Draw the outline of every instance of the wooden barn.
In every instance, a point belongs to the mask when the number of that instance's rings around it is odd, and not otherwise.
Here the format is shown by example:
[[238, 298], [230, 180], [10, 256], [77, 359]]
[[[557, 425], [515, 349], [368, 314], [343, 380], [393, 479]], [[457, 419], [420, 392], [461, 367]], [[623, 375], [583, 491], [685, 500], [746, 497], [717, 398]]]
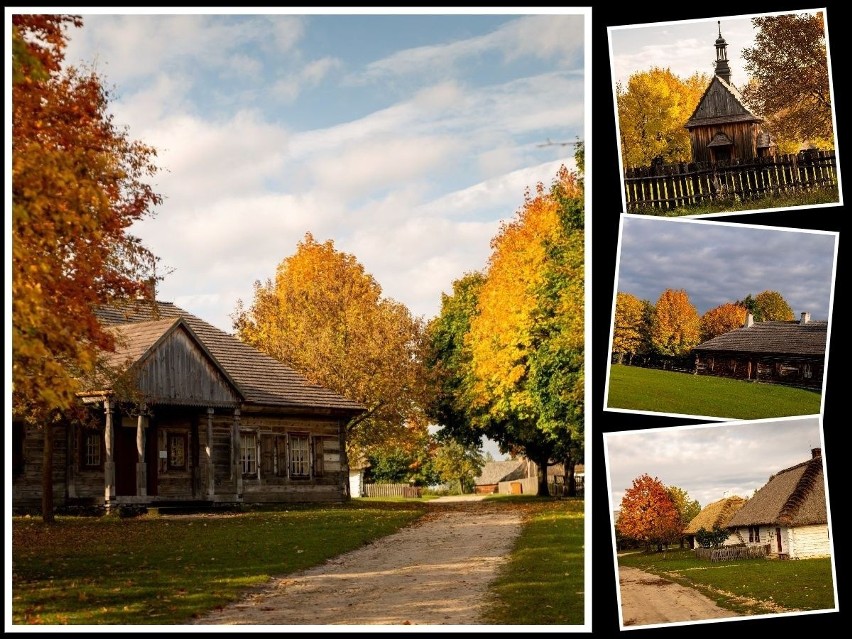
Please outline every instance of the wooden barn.
[[746, 104], [741, 94], [731, 81], [731, 72], [727, 56], [727, 43], [722, 36], [719, 26], [719, 35], [715, 43], [716, 55], [714, 76], [701, 98], [695, 110], [684, 126], [689, 131], [693, 163], [715, 163], [748, 162], [760, 157], [775, 155], [775, 143], [771, 135], [762, 128], [763, 118], [757, 115]]
[[771, 477], [768, 482], [735, 513], [728, 525], [733, 537], [741, 544], [768, 546], [768, 557], [797, 559], [813, 557], [830, 556], [831, 548], [827, 518], [827, 507], [823, 463], [820, 448], [811, 450], [811, 459], [780, 471]]
[[496, 461], [490, 461], [484, 464], [479, 476], [474, 481], [476, 494], [494, 494], [499, 492], [499, 483], [517, 481], [529, 477], [529, 468], [530, 464], [526, 459], [517, 458], [508, 460]]
[[802, 313], [799, 321], [776, 321], [754, 322], [752, 314], [748, 314], [744, 326], [715, 337], [694, 347], [695, 373], [729, 377], [747, 380], [781, 383], [811, 388], [822, 388], [827, 338], [827, 321], [811, 321], [809, 313]]
[[[123, 373], [112, 382], [91, 382], [79, 396], [88, 418], [68, 420], [54, 426], [53, 500], [58, 510], [88, 507], [111, 509], [122, 506], [147, 506], [190, 502], [196, 504], [309, 501], [341, 501], [347, 498], [349, 482], [345, 451], [345, 424], [365, 409], [361, 405], [307, 380], [294, 370], [172, 304], [139, 301], [101, 311], [98, 318], [117, 334], [117, 352], [109, 354], [110, 364]], [[39, 510], [41, 496], [42, 430], [13, 423], [13, 507], [19, 510]]]
[[[701, 547], [696, 537], [697, 533], [702, 529], [710, 532], [716, 527], [722, 530], [726, 529], [733, 515], [747, 502], [745, 498], [737, 496], [730, 496], [716, 501], [706, 506], [696, 517], [692, 519], [683, 532], [683, 536], [688, 538], [690, 548]], [[729, 536], [722, 545], [732, 545], [740, 543], [737, 536]]]

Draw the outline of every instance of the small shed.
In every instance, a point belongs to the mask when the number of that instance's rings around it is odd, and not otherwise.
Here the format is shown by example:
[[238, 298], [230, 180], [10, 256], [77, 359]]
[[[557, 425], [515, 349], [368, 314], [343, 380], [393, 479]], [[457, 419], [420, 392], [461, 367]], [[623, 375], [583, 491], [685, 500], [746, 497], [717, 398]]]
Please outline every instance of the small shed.
[[[738, 496], [729, 496], [709, 504], [694, 518], [690, 522], [684, 530], [683, 535], [688, 538], [691, 549], [700, 546], [696, 537], [697, 533], [703, 528], [708, 532], [716, 528], [723, 530], [727, 527], [732, 517], [746, 502], [745, 498]], [[733, 545], [739, 543], [739, 539], [734, 536], [729, 536], [722, 545]]]
[[780, 471], [772, 476], [769, 480], [730, 520], [729, 528], [738, 543], [750, 545], [767, 545], [771, 557], [796, 559], [814, 557], [830, 556], [831, 552], [823, 462], [820, 447], [811, 450], [811, 459]]
[[714, 63], [715, 73], [693, 113], [684, 126], [689, 131], [692, 153], [692, 163], [711, 163], [739, 161], [750, 161], [759, 157], [774, 155], [775, 143], [770, 133], [762, 128], [763, 119], [750, 108], [741, 94], [731, 81], [731, 72], [727, 55], [727, 43], [721, 34], [721, 27], [719, 22], [719, 35], [715, 42], [716, 58]]
[[489, 461], [483, 466], [479, 476], [475, 480], [475, 494], [491, 494], [498, 493], [500, 483], [523, 479], [527, 477], [528, 471], [528, 461], [522, 458], [498, 461]]
[[809, 313], [801, 313], [801, 320], [754, 322], [753, 315], [749, 313], [742, 327], [717, 336], [694, 347], [695, 373], [729, 377], [748, 380], [782, 383], [811, 388], [821, 388], [823, 380], [828, 321], [811, 321]]

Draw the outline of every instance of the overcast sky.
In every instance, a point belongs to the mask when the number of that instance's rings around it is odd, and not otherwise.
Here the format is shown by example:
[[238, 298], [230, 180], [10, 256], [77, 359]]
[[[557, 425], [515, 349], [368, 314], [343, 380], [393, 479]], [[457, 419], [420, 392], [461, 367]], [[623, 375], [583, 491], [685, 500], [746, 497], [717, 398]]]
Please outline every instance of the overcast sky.
[[[697, 72], [712, 76], [716, 57], [715, 42], [720, 32], [727, 44], [727, 52], [733, 85], [743, 87], [748, 79], [741, 50], [754, 46], [755, 30], [751, 22], [752, 16], [779, 15], [775, 13], [758, 14], [717, 16], [706, 19], [610, 27], [608, 31], [613, 85], [626, 82], [633, 73], [649, 70], [654, 67], [669, 68], [674, 75], [685, 78]], [[808, 9], [792, 13], [816, 13]]]
[[[665, 486], [677, 486], [688, 492], [691, 499], [696, 499], [703, 507], [726, 496], [737, 495], [750, 498], [754, 491], [764, 485], [772, 474], [809, 459], [813, 448], [822, 448], [822, 430], [816, 417], [790, 419], [747, 421], [708, 425], [662, 428], [604, 434], [608, 487], [613, 511], [619, 509], [625, 491], [632, 486], [633, 480], [644, 474], [658, 478]], [[824, 451], [824, 457], [830, 457], [832, 451]]]
[[779, 291], [792, 308], [796, 319], [804, 312], [809, 312], [812, 320], [828, 320], [838, 237], [837, 233], [685, 219], [630, 215], [623, 215], [617, 270], [617, 291], [631, 294], [655, 304], [665, 289], [684, 289], [700, 315], [712, 308], [769, 290]]
[[160, 259], [164, 280], [157, 294], [228, 332], [237, 301], [252, 302], [253, 282], [273, 277], [277, 266], [310, 231], [318, 241], [333, 240], [336, 249], [354, 254], [390, 297], [407, 305], [413, 314], [428, 319], [439, 312], [441, 293], [467, 272], [483, 268], [501, 221], [512, 217], [523, 202], [525, 188], [552, 181], [562, 163], [573, 169], [573, 142], [584, 137], [584, 17], [582, 9], [543, 9], [560, 15], [518, 15], [529, 11], [501, 7], [486, 15], [267, 15], [161, 15], [84, 15], [84, 28], [72, 32], [67, 61], [91, 63], [113, 89], [112, 109], [118, 125], [127, 125], [130, 137], [157, 147], [162, 171], [154, 186], [166, 199], [155, 217], [131, 228]]

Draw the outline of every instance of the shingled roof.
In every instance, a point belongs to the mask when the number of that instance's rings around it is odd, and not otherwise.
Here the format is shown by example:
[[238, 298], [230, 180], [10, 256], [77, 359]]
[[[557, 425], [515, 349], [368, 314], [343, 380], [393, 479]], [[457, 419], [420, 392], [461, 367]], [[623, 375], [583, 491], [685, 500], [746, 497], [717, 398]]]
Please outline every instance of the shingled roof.
[[136, 362], [177, 325], [185, 326], [204, 352], [215, 362], [247, 404], [306, 409], [326, 409], [356, 414], [366, 410], [361, 404], [346, 398], [322, 386], [312, 383], [295, 370], [171, 303], [163, 302], [150, 303], [140, 301], [97, 309], [97, 315], [101, 322], [115, 331], [118, 339], [117, 351], [108, 357], [113, 364]]
[[785, 469], [772, 476], [769, 480], [730, 520], [729, 527], [764, 525], [802, 526], [827, 523], [827, 511], [822, 459], [819, 449], [815, 449], [810, 460]]
[[523, 478], [526, 474], [527, 461], [524, 459], [511, 459], [513, 460], [491, 461], [486, 463], [481, 470], [480, 476], [475, 479], [475, 485], [489, 485], [496, 484], [502, 481], [508, 481]]
[[764, 119], [755, 114], [746, 104], [742, 95], [736, 87], [715, 74], [691, 116], [684, 126], [688, 129], [700, 126], [737, 122], [762, 122]]
[[739, 328], [720, 335], [700, 344], [693, 349], [697, 351], [716, 351], [818, 356], [824, 356], [827, 338], [827, 321], [810, 321], [803, 323], [796, 321], [766, 321], [755, 323], [751, 326]]
[[746, 502], [745, 498], [737, 496], [731, 496], [719, 500], [708, 505], [694, 518], [690, 522], [684, 531], [684, 535], [694, 535], [702, 528], [708, 531], [712, 531], [715, 526], [722, 529], [727, 527], [731, 518]]

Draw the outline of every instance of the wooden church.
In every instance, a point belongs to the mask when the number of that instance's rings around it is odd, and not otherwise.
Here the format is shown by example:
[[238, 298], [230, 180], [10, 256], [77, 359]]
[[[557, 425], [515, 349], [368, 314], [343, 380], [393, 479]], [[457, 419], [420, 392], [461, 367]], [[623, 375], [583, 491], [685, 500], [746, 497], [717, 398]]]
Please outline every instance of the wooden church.
[[727, 43], [721, 34], [721, 26], [719, 21], [719, 35], [715, 42], [716, 55], [714, 76], [684, 128], [689, 131], [693, 163], [738, 163], [751, 161], [757, 158], [775, 155], [775, 144], [771, 135], [762, 128], [763, 119], [747, 106], [741, 94], [731, 82], [731, 72], [727, 55]]

